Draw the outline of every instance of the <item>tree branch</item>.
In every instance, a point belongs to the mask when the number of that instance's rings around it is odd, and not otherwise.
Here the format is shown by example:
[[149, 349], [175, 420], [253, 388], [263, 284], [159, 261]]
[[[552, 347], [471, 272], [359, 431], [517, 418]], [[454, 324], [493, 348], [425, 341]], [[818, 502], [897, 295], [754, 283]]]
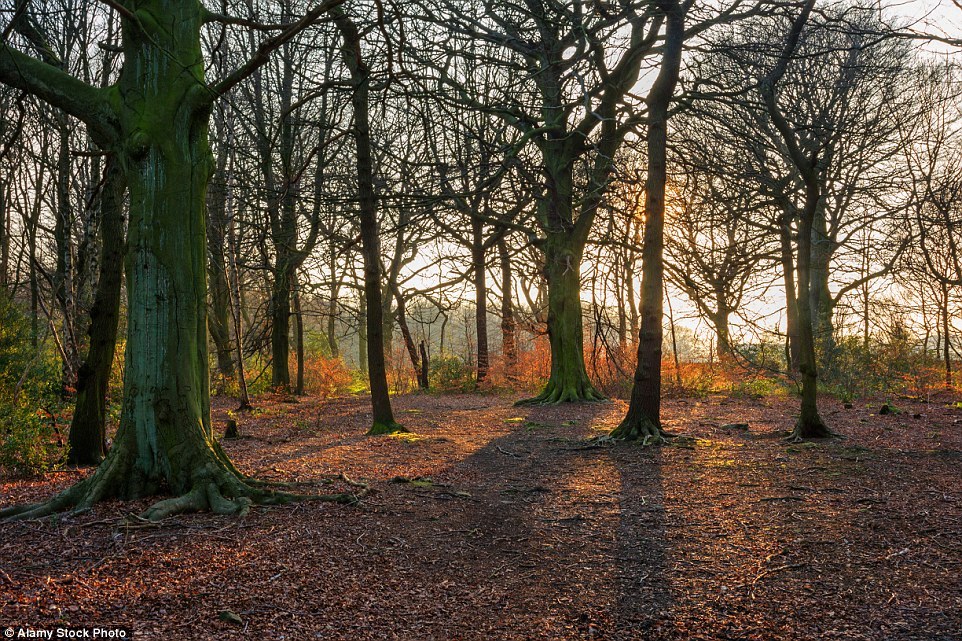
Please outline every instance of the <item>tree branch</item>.
[[111, 140], [117, 137], [117, 133], [105, 92], [86, 83], [64, 71], [25, 54], [5, 44], [0, 44], [0, 82], [27, 92], [79, 119], [88, 126], [93, 134], [103, 140]]
[[303, 16], [300, 20], [287, 26], [284, 31], [263, 41], [249, 61], [212, 87], [211, 101], [223, 95], [268, 62], [271, 53], [291, 40], [306, 28], [314, 23], [327, 12], [343, 3], [344, 0], [326, 0]]

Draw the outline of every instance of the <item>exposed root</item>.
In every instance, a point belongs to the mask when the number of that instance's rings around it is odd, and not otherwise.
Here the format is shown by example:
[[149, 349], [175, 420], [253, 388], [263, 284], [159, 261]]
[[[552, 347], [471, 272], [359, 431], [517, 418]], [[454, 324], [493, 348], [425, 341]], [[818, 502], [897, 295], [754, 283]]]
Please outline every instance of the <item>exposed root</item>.
[[394, 422], [386, 423], [374, 422], [373, 424], [367, 433], [370, 436], [391, 434], [404, 433], [408, 432], [408, 430], [398, 423]]
[[187, 494], [160, 501], [141, 514], [140, 518], [152, 521], [158, 521], [181, 513], [211, 511], [216, 514], [226, 515], [247, 516], [252, 505], [269, 506], [286, 505], [297, 502], [317, 501], [356, 505], [369, 490], [368, 485], [346, 481], [363, 489], [359, 492], [317, 495], [311, 494], [298, 494], [261, 489], [239, 479], [228, 475], [219, 482], [211, 481], [197, 483]]
[[663, 432], [657, 423], [648, 418], [635, 419], [626, 417], [609, 435], [613, 440], [628, 441], [641, 441], [642, 446], [661, 444], [669, 437]]
[[[185, 493], [158, 501], [152, 505], [136, 519], [142, 522], [156, 522], [183, 513], [210, 511], [216, 514], [245, 516], [253, 505], [282, 505], [302, 501], [318, 501], [355, 505], [371, 490], [366, 484], [355, 482], [342, 475], [344, 482], [361, 490], [357, 492], [320, 495], [287, 493], [260, 488], [261, 483], [247, 478], [230, 465], [223, 465], [223, 461], [215, 460], [197, 474], [190, 489]], [[127, 476], [120, 477], [119, 469], [127, 469], [113, 459], [110, 464], [99, 469], [95, 474], [66, 490], [45, 503], [13, 506], [0, 510], [0, 520], [26, 520], [43, 518], [71, 510], [73, 514], [87, 510], [96, 503], [108, 497], [122, 496], [133, 499], [150, 493], [146, 491], [140, 494], [132, 493], [126, 485]]]
[[364, 494], [372, 492], [371, 488], [367, 483], [355, 481], [343, 473], [333, 475], [325, 475], [321, 480], [299, 481], [279, 481], [259, 479], [247, 476], [242, 476], [244, 483], [252, 487], [259, 488], [291, 488], [309, 486], [317, 486], [322, 484], [329, 483], [333, 480], [339, 480], [353, 487], [357, 487], [362, 489]]
[[552, 405], [570, 402], [600, 402], [608, 400], [601, 394], [588, 382], [572, 385], [559, 385], [550, 380], [544, 390], [538, 395], [532, 398], [517, 401], [514, 406], [541, 405]]
[[797, 443], [809, 440], [833, 438], [839, 438], [839, 435], [828, 428], [819, 416], [814, 417], [816, 418], [803, 422], [800, 418], [796, 423], [794, 428], [790, 435], [786, 438], [786, 442]]

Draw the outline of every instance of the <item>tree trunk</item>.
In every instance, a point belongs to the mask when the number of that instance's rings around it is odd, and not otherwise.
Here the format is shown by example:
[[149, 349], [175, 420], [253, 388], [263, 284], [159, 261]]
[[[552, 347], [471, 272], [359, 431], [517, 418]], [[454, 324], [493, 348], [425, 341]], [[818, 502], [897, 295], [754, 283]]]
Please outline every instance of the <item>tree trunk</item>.
[[94, 304], [90, 312], [89, 343], [86, 359], [79, 369], [77, 379], [77, 399], [69, 434], [69, 462], [78, 465], [98, 465], [105, 455], [107, 397], [110, 374], [115, 350], [120, 312], [122, 278], [125, 247], [123, 210], [124, 206], [125, 178], [121, 168], [115, 159], [109, 159], [105, 169], [105, 177], [100, 198], [102, 240], [101, 245], [100, 272]]
[[648, 118], [647, 131], [648, 173], [646, 183], [645, 224], [642, 259], [641, 312], [637, 363], [629, 407], [624, 419], [611, 433], [612, 438], [628, 440], [640, 439], [644, 442], [658, 442], [662, 437], [660, 416], [664, 281], [664, 263], [663, 259], [665, 199], [667, 180], [667, 140], [668, 110], [679, 75], [684, 35], [684, 12], [675, 0], [663, 2], [662, 10], [666, 13], [665, 46], [660, 71], [648, 95]]
[[729, 324], [730, 310], [722, 292], [719, 292], [716, 297], [716, 308], [715, 313], [710, 317], [717, 337], [716, 352], [719, 362], [724, 363], [731, 359], [733, 354], [730, 342], [730, 333]]
[[834, 251], [832, 241], [828, 235], [823, 198], [815, 214], [813, 225], [810, 297], [814, 328], [816, 351], [824, 365], [830, 366], [834, 359], [835, 346], [833, 321], [834, 303], [829, 286], [831, 262]]
[[290, 340], [291, 290], [289, 260], [285, 257], [281, 257], [279, 252], [279, 256], [275, 266], [274, 280], [270, 304], [271, 318], [272, 378], [272, 386], [275, 390], [285, 392], [290, 390], [291, 386], [289, 367]]
[[422, 340], [419, 344], [419, 348], [421, 364], [421, 368], [419, 376], [419, 384], [421, 388], [426, 390], [429, 389], [429, 359], [426, 347], [426, 343]]
[[359, 368], [362, 374], [366, 376], [368, 373], [368, 358], [367, 315], [367, 297], [362, 290], [359, 303], [358, 328], [358, 356]]
[[234, 215], [232, 210], [227, 219], [226, 233], [228, 256], [228, 276], [230, 291], [229, 303], [234, 332], [234, 345], [237, 367], [237, 375], [240, 397], [240, 403], [239, 410], [250, 410], [252, 406], [246, 380], [246, 370], [244, 361], [242, 316], [242, 300], [239, 269], [237, 264], [238, 248], [234, 228]]
[[800, 416], [793, 432], [793, 437], [799, 439], [830, 437], [830, 432], [819, 415], [817, 404], [818, 380], [818, 367], [815, 348], [814, 321], [811, 306], [811, 281], [812, 221], [817, 202], [822, 197], [816, 184], [808, 184], [806, 191], [805, 209], [801, 214], [799, 224], [798, 257], [798, 328], [799, 368], [802, 380], [802, 386]]
[[488, 375], [489, 367], [489, 356], [487, 318], [487, 290], [485, 257], [483, 233], [483, 223], [475, 217], [472, 217], [472, 264], [476, 303], [477, 364], [476, 375], [476, 385], [480, 385]]
[[[281, 77], [281, 84], [278, 97], [281, 116], [276, 153], [281, 166], [281, 174], [278, 181], [274, 168], [274, 150], [269, 141], [263, 141], [262, 162], [267, 182], [272, 192], [268, 198], [269, 216], [275, 256], [271, 301], [272, 387], [279, 391], [290, 392], [292, 388], [289, 368], [291, 303], [295, 287], [296, 272], [302, 261], [298, 248], [297, 219], [294, 184], [297, 179], [293, 165], [294, 141], [294, 128], [292, 108], [294, 80], [294, 70], [289, 46], [285, 45], [279, 57]], [[282, 18], [286, 17], [288, 8], [282, 4]]]
[[361, 37], [357, 27], [340, 6], [333, 8], [330, 13], [343, 38], [342, 57], [351, 75], [354, 90], [351, 97], [354, 119], [353, 135], [356, 145], [360, 235], [364, 270], [364, 291], [367, 309], [367, 362], [371, 393], [373, 419], [369, 434], [393, 433], [406, 430], [395, 421], [390, 401], [385, 362], [384, 320], [382, 294], [382, 268], [380, 260], [380, 243], [375, 190], [369, 115], [370, 72], [362, 57]]
[[506, 376], [510, 379], [516, 375], [517, 359], [516, 323], [514, 318], [513, 301], [513, 288], [511, 264], [506, 241], [502, 238], [497, 244], [501, 271], [501, 308], [502, 354], [505, 361]]
[[295, 395], [304, 395], [304, 375], [305, 367], [304, 360], [305, 356], [303, 318], [300, 297], [299, 285], [295, 274], [293, 298], [295, 319], [295, 344], [296, 360], [297, 364], [296, 369], [296, 376], [294, 390]]
[[227, 383], [235, 377], [235, 368], [232, 356], [230, 329], [231, 322], [229, 309], [230, 293], [227, 270], [225, 244], [227, 187], [221, 181], [226, 180], [225, 170], [227, 159], [226, 143], [225, 149], [221, 150], [217, 163], [219, 183], [212, 183], [208, 191], [207, 205], [209, 268], [209, 297], [210, 301], [209, 332], [215, 348], [218, 372], [217, 391], [222, 394]]
[[41, 198], [38, 193], [34, 206], [34, 212], [28, 223], [27, 236], [28, 240], [29, 280], [31, 319], [31, 342], [34, 349], [39, 348], [39, 304], [40, 294], [39, 285], [37, 245], [37, 236]]
[[394, 288], [394, 294], [397, 305], [396, 317], [415, 375], [419, 388], [423, 390], [427, 389], [426, 381], [424, 376], [422, 376], [422, 366], [418, 352], [406, 319], [406, 307], [404, 299], [399, 289]]
[[73, 214], [70, 199], [70, 132], [66, 115], [58, 111], [53, 117], [57, 125], [59, 144], [57, 159], [56, 198], [57, 205], [55, 218], [54, 235], [56, 246], [56, 268], [53, 280], [56, 300], [63, 315], [63, 328], [64, 360], [62, 364], [62, 394], [65, 399], [68, 395], [67, 389], [76, 387], [76, 376], [78, 367], [77, 346], [75, 339], [74, 325], [76, 318], [74, 287], [73, 245], [71, 235]]
[[338, 267], [336, 257], [336, 252], [332, 246], [331, 269], [331, 278], [332, 282], [330, 296], [327, 321], [327, 340], [331, 357], [334, 358], [339, 358], [339, 346], [336, 334], [337, 330], [337, 325], [338, 303], [340, 294], [340, 290], [342, 281], [334, 275]]
[[[818, 368], [815, 349], [814, 322], [812, 304], [812, 285], [813, 229], [824, 195], [820, 186], [818, 150], [809, 154], [802, 150], [797, 132], [785, 118], [778, 104], [776, 89], [794, 55], [804, 27], [815, 5], [815, 0], [806, 0], [787, 37], [784, 49], [771, 73], [761, 82], [759, 88], [771, 121], [783, 140], [786, 149], [804, 184], [803, 207], [798, 213], [797, 305], [798, 349], [798, 362], [802, 385], [800, 416], [792, 434], [793, 439], [828, 437], [831, 433], [819, 415], [817, 406], [818, 380]], [[785, 239], [788, 215], [783, 218], [782, 239], [783, 262], [786, 253]]]
[[783, 276], [783, 281], [786, 299], [786, 360], [789, 371], [798, 371], [800, 360], [798, 332], [798, 294], [795, 281], [795, 263], [790, 222], [786, 214], [779, 221], [779, 235]]
[[8, 187], [6, 181], [0, 180], [0, 288], [6, 289], [9, 283], [10, 229], [10, 217], [8, 207]]
[[941, 285], [941, 298], [940, 305], [941, 309], [943, 342], [943, 357], [945, 373], [945, 384], [947, 389], [951, 389], [953, 385], [953, 374], [951, 356], [950, 323], [949, 300], [949, 293], [947, 285], [943, 282]]
[[549, 233], [545, 245], [545, 277], [548, 287], [548, 309], [547, 326], [551, 357], [550, 377], [546, 387], [539, 396], [521, 403], [543, 403], [548, 404], [603, 400], [603, 395], [596, 391], [588, 376], [584, 356], [584, 340], [582, 306], [580, 297], [581, 289], [580, 265], [585, 244], [570, 232]]
[[185, 0], [143, 0], [137, 4], [137, 25], [124, 24], [124, 67], [116, 90], [100, 109], [115, 112], [118, 140], [124, 141], [118, 155], [130, 194], [127, 260], [128, 309], [123, 410], [115, 444], [94, 474], [44, 504], [0, 509], [0, 518], [34, 518], [74, 507], [81, 510], [105, 498], [140, 498], [162, 492], [176, 496], [155, 504], [142, 515], [153, 521], [180, 512], [210, 509], [219, 513], [245, 513], [252, 501], [274, 501], [277, 496], [249, 485], [215, 442], [210, 420], [207, 344], [205, 194], [212, 163], [208, 142], [211, 91], [204, 81], [204, 62], [199, 36], [205, 13], [200, 3]]

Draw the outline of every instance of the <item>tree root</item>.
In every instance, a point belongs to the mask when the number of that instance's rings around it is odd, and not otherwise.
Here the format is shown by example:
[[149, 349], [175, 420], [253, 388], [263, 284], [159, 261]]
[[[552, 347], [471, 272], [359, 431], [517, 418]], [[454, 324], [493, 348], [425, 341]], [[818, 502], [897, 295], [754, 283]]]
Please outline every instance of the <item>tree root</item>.
[[558, 385], [550, 380], [544, 390], [533, 398], [520, 400], [514, 403], [515, 406], [546, 405], [554, 405], [569, 402], [598, 402], [607, 401], [606, 397], [601, 394], [588, 382], [576, 385]]
[[[223, 515], [245, 516], [253, 505], [282, 505], [303, 501], [318, 501], [355, 505], [371, 490], [368, 486], [343, 477], [344, 481], [350, 485], [360, 488], [359, 492], [321, 495], [297, 494], [264, 489], [257, 486], [262, 484], [241, 474], [233, 466], [216, 459], [195, 473], [191, 488], [183, 494], [158, 501], [136, 518], [141, 521], [156, 522], [178, 514], [207, 511]], [[120, 496], [136, 499], [150, 492], [133, 493], [117, 480], [126, 481], [126, 476], [119, 476], [118, 465], [108, 466], [44, 503], [14, 506], [0, 510], [0, 521], [29, 520], [42, 518], [69, 511], [73, 514], [86, 511], [94, 504], [106, 498]]]
[[801, 419], [797, 421], [792, 432], [784, 441], [794, 443], [798, 443], [809, 440], [835, 438], [840, 438], [840, 435], [834, 432], [826, 426], [820, 417], [816, 416], [814, 420], [803, 423]]
[[371, 436], [404, 433], [408, 433], [407, 429], [398, 423], [394, 422], [386, 423], [374, 422], [373, 424], [367, 433], [367, 435]]
[[667, 433], [663, 432], [658, 424], [650, 419], [646, 418], [636, 419], [626, 417], [609, 435], [611, 439], [622, 441], [641, 441], [641, 445], [655, 445], [664, 443], [669, 436]]

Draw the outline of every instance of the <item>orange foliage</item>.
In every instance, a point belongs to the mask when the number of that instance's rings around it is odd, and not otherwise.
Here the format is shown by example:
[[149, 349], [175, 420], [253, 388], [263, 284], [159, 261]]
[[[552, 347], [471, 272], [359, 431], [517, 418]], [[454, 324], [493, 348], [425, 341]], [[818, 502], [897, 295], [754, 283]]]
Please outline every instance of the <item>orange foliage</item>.
[[533, 394], [540, 392], [545, 385], [550, 375], [550, 349], [547, 336], [539, 336], [534, 339], [531, 349], [519, 350], [515, 365], [510, 371], [503, 356], [499, 354], [492, 354], [490, 359], [489, 374], [482, 387], [489, 389], [501, 389]]
[[[342, 395], [348, 392], [354, 380], [351, 372], [341, 358], [332, 358], [319, 355], [306, 355], [304, 363], [304, 390], [305, 394], [328, 398]], [[297, 365], [296, 356], [292, 354], [289, 363], [291, 373], [295, 375]]]
[[[946, 382], [945, 367], [940, 363], [931, 363], [917, 365], [901, 376], [906, 395], [928, 400], [936, 393], [947, 389]], [[957, 389], [956, 385], [951, 389]]]

